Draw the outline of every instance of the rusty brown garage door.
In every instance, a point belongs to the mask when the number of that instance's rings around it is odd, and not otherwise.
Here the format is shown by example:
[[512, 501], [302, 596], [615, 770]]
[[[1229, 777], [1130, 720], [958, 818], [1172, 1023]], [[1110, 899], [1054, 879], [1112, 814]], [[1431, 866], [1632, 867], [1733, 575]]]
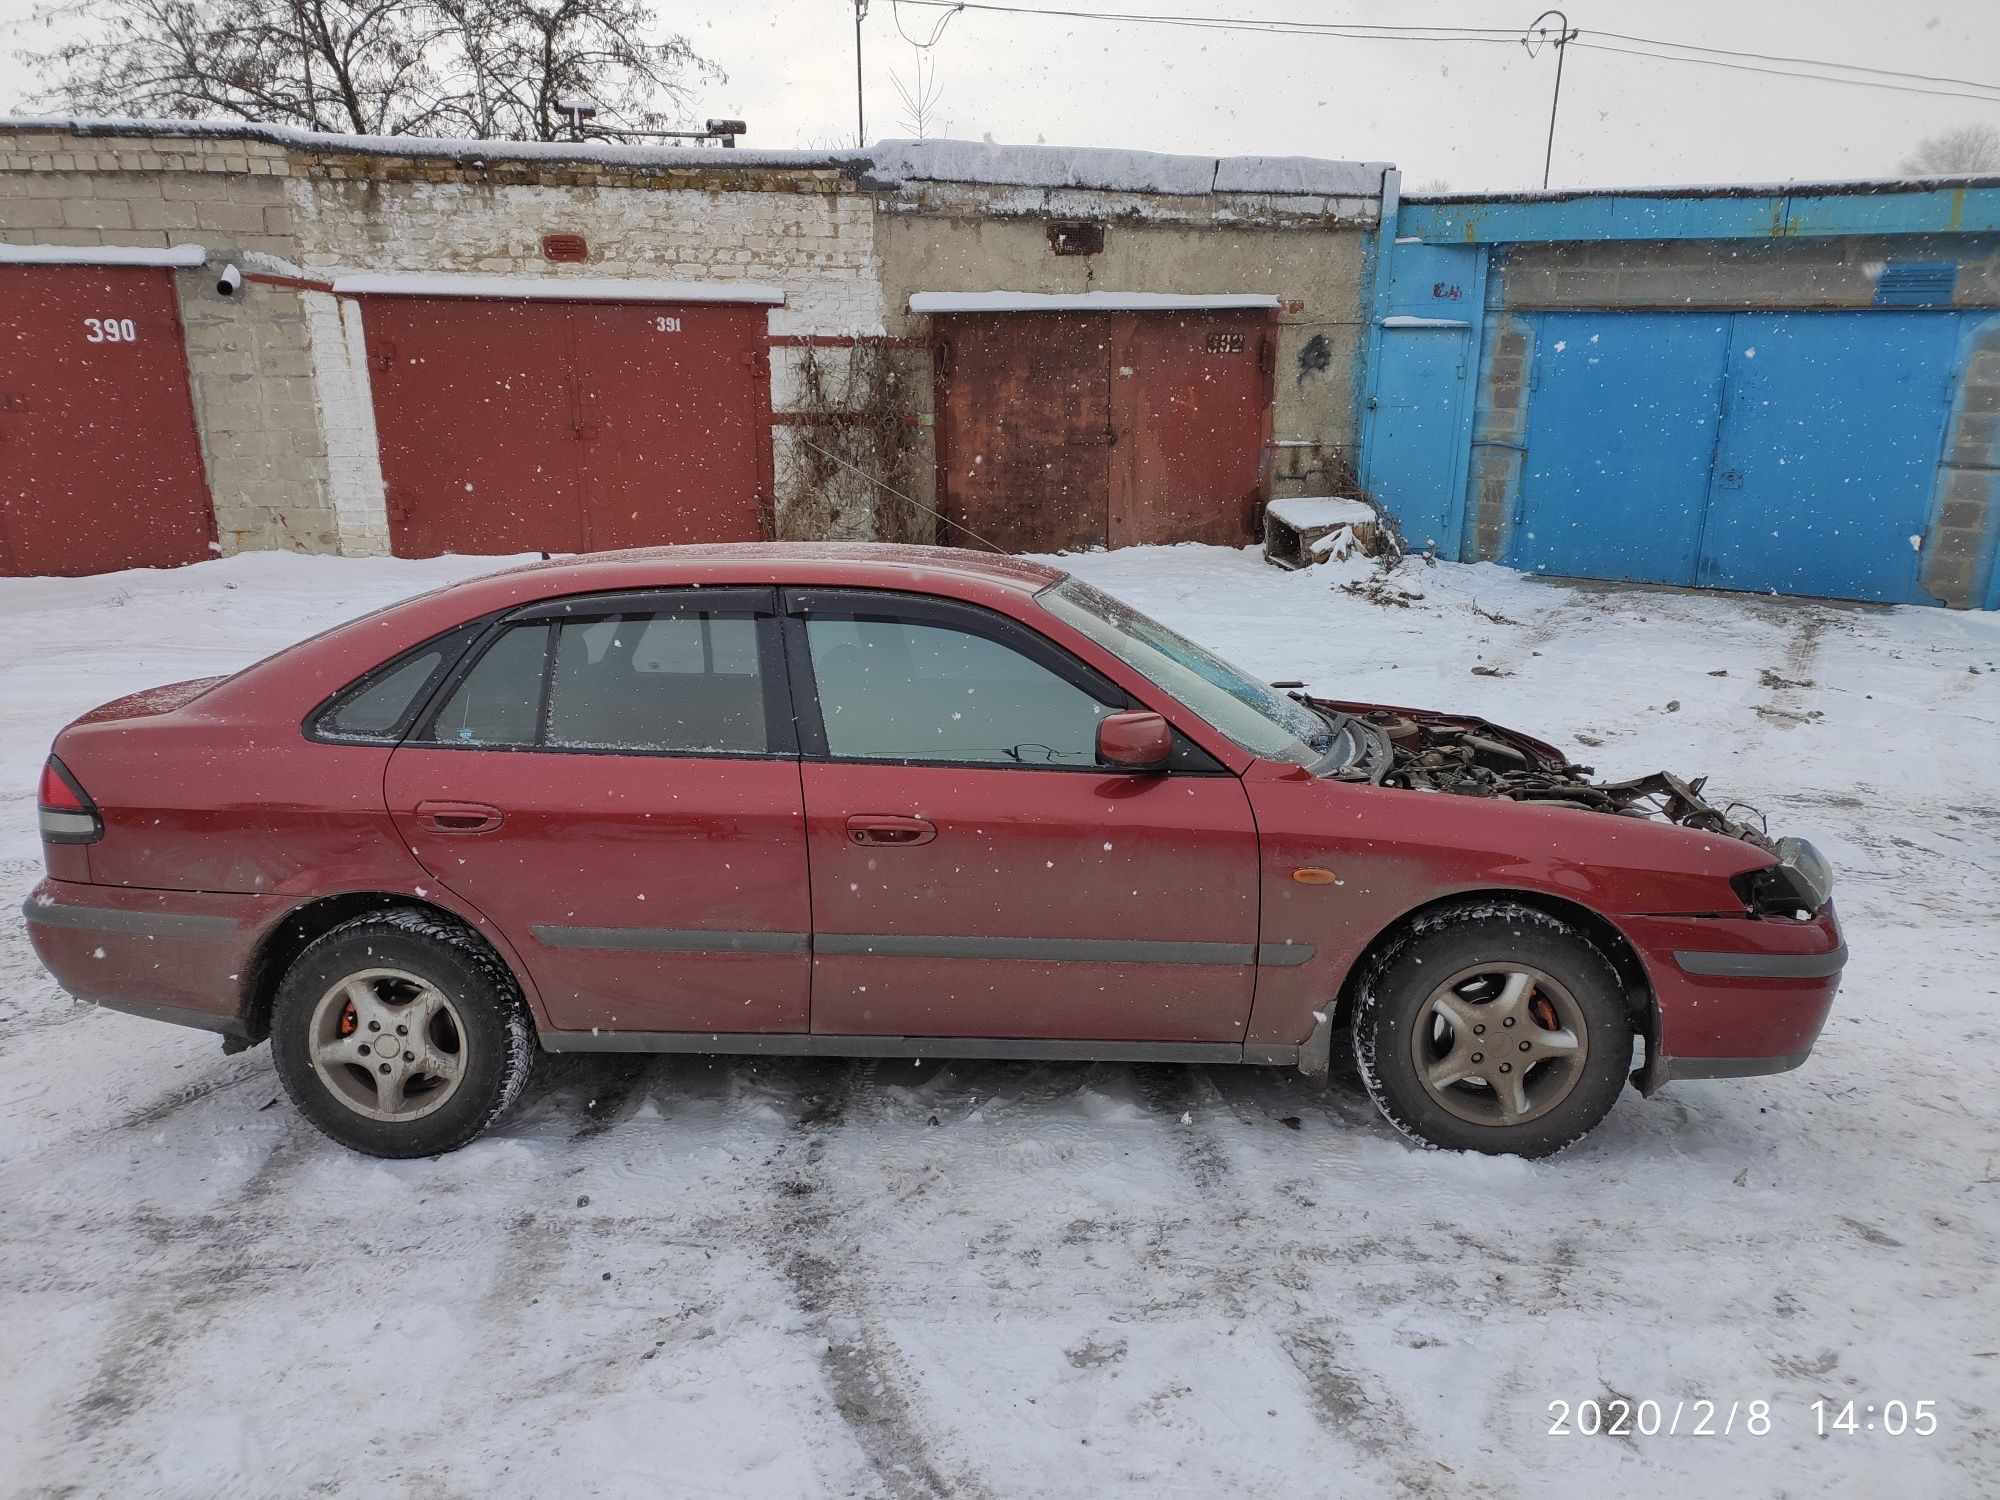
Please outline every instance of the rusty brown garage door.
[[1190, 541], [1235, 545], [1251, 539], [1262, 488], [1262, 452], [1270, 431], [1275, 297], [1177, 299], [1104, 297], [923, 294], [911, 299], [911, 310], [933, 315], [937, 349], [937, 439], [940, 506], [947, 518], [1006, 550], [1038, 551]]
[[192, 409], [186, 356], [171, 271], [163, 266], [117, 266], [0, 264], [0, 575], [79, 575], [133, 567], [178, 566], [214, 556], [214, 518]]
[[431, 294], [450, 279], [354, 277], [335, 285], [361, 297], [392, 547], [397, 556], [526, 551], [574, 552], [670, 543], [757, 540], [772, 532], [772, 494], [767, 307], [781, 299], [775, 291], [748, 287], [730, 301], [651, 301], [646, 283], [609, 283], [587, 300]]

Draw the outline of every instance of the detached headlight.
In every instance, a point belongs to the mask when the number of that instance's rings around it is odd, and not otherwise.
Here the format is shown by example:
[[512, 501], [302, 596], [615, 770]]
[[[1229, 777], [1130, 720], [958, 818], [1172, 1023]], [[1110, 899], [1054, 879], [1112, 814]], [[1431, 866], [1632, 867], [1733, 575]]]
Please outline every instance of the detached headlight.
[[1736, 877], [1733, 883], [1748, 909], [1761, 915], [1794, 916], [1800, 913], [1815, 914], [1828, 903], [1833, 883], [1833, 872], [1824, 857], [1806, 840], [1787, 837], [1776, 844], [1777, 864]]

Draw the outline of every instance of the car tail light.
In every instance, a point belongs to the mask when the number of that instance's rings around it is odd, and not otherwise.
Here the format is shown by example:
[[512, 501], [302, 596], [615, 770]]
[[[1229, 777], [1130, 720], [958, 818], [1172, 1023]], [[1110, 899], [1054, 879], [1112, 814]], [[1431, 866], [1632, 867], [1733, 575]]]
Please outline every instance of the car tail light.
[[49, 756], [42, 771], [38, 795], [40, 828], [43, 839], [51, 843], [78, 844], [94, 843], [103, 836], [103, 824], [96, 807], [69, 770], [55, 756]]

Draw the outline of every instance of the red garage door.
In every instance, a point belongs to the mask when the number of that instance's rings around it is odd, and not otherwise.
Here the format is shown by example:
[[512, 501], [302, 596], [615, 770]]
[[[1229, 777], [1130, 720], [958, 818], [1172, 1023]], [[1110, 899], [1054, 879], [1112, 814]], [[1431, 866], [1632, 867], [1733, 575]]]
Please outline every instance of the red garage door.
[[398, 556], [526, 551], [575, 552], [642, 545], [763, 539], [771, 530], [770, 398], [765, 306], [748, 304], [522, 301], [467, 297], [365, 296], [364, 319], [393, 550]]
[[171, 271], [154, 267], [0, 266], [0, 575], [86, 574], [132, 567], [180, 565], [212, 557], [215, 525], [192, 409], [185, 351]]
[[1262, 487], [1261, 452], [1270, 429], [1272, 327], [1268, 311], [1227, 308], [1165, 311], [957, 313], [938, 316], [938, 464], [944, 514], [1004, 549], [1034, 551], [1194, 541], [1233, 545], [1249, 540]]

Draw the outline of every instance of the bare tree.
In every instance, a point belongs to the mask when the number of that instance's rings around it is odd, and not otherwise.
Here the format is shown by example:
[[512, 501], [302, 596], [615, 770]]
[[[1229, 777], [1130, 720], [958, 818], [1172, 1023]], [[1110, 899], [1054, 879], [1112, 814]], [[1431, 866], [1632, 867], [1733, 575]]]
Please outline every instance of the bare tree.
[[2000, 127], [1977, 123], [1924, 138], [1899, 166], [1903, 174], [1916, 177], [1978, 174], [2000, 172]]
[[936, 65], [928, 46], [913, 45], [913, 77], [907, 82], [900, 73], [891, 72], [891, 81], [906, 111], [901, 118], [904, 127], [917, 139], [924, 139], [933, 133], [933, 127], [938, 125], [937, 112], [943, 90], [936, 78]]
[[653, 15], [644, 0], [47, 0], [34, 19], [73, 37], [46, 51], [24, 53], [45, 86], [38, 102], [82, 114], [241, 119], [363, 134], [417, 134], [553, 140], [563, 132], [559, 99], [588, 95], [604, 120], [656, 127], [691, 98], [687, 77], [722, 77], [682, 36], [650, 37]]

